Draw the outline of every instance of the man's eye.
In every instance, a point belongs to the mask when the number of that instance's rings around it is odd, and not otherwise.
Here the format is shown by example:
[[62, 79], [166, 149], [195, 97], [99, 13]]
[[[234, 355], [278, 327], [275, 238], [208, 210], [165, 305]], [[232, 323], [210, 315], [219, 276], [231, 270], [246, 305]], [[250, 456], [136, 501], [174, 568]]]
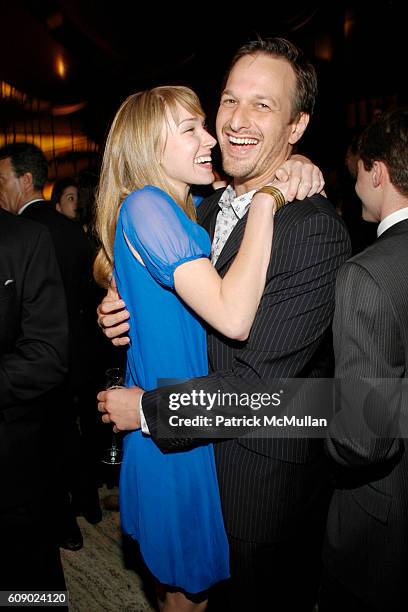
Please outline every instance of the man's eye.
[[230, 105], [228, 106], [235, 104], [235, 100], [231, 98], [227, 98], [222, 100], [222, 104], [226, 105]]
[[267, 104], [263, 103], [258, 103], [258, 107], [262, 109], [269, 109], [269, 106]]

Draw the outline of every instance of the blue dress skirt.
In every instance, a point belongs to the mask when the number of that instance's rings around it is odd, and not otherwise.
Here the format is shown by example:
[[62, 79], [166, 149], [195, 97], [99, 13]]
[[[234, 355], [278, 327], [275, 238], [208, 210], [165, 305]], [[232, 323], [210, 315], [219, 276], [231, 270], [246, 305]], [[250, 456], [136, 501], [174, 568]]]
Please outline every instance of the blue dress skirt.
[[[183, 304], [174, 291], [173, 273], [177, 266], [188, 261], [210, 255], [210, 241], [206, 231], [188, 218], [170, 196], [156, 187], [147, 186], [127, 196], [120, 209], [114, 245], [115, 277], [121, 297], [125, 300], [130, 314], [130, 346], [128, 350], [126, 380], [127, 386], [137, 385], [149, 390], [160, 386], [160, 379], [183, 379], [206, 375], [208, 370], [205, 330], [197, 316]], [[122, 529], [139, 543], [142, 556], [148, 568], [161, 583], [180, 588], [190, 593], [197, 593], [229, 577], [228, 546], [222, 515], [213, 449], [211, 444], [176, 453], [162, 453], [150, 437], [138, 430], [127, 434], [124, 441], [124, 456], [120, 479], [120, 504]], [[129, 244], [139, 253], [145, 265], [141, 264], [133, 254]]]

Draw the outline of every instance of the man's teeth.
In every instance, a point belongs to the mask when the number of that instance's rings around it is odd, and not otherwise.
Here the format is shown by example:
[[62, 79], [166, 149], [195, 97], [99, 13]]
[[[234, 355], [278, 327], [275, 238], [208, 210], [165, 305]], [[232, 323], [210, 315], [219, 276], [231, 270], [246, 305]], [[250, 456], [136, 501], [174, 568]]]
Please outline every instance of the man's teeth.
[[201, 156], [203, 157], [199, 157], [194, 160], [194, 163], [197, 164], [211, 163], [212, 159], [211, 160], [211, 156]]
[[239, 138], [231, 136], [228, 137], [230, 143], [240, 145], [254, 145], [258, 144], [258, 140], [250, 138]]

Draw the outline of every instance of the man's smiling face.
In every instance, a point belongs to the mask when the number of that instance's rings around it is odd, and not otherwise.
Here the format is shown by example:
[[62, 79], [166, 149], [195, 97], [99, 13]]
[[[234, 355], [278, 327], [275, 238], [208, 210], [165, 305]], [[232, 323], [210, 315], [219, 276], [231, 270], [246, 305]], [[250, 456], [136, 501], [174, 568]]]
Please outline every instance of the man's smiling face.
[[268, 180], [275, 169], [285, 161], [291, 150], [291, 146], [299, 139], [303, 132], [297, 133], [298, 118], [292, 120], [292, 110], [291, 106], [296, 83], [294, 71], [286, 60], [260, 53], [241, 57], [232, 68], [222, 95], [217, 117], [217, 134], [221, 150], [225, 172], [241, 183], [247, 183], [248, 187], [257, 186]]

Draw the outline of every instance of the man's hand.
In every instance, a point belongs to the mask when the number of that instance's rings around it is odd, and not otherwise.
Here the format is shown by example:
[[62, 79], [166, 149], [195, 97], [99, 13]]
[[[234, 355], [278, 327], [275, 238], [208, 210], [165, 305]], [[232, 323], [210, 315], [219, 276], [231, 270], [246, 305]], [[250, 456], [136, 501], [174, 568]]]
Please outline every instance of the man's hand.
[[289, 202], [295, 199], [302, 200], [322, 191], [324, 187], [324, 179], [320, 169], [307, 158], [301, 155], [292, 155], [276, 172], [276, 177], [279, 181], [288, 182], [288, 189], [285, 197]]
[[138, 387], [133, 387], [129, 388], [111, 389], [102, 391], [97, 395], [99, 412], [103, 413], [102, 420], [105, 423], [114, 423], [113, 431], [116, 433], [122, 431], [134, 430], [141, 428], [140, 419], [140, 400], [145, 390]]
[[126, 308], [125, 302], [120, 299], [114, 280], [113, 279], [111, 285], [106, 295], [97, 308], [98, 324], [105, 336], [110, 339], [115, 346], [121, 346], [129, 344], [130, 340], [128, 336], [119, 337], [129, 331], [129, 324], [127, 321], [130, 315]]

